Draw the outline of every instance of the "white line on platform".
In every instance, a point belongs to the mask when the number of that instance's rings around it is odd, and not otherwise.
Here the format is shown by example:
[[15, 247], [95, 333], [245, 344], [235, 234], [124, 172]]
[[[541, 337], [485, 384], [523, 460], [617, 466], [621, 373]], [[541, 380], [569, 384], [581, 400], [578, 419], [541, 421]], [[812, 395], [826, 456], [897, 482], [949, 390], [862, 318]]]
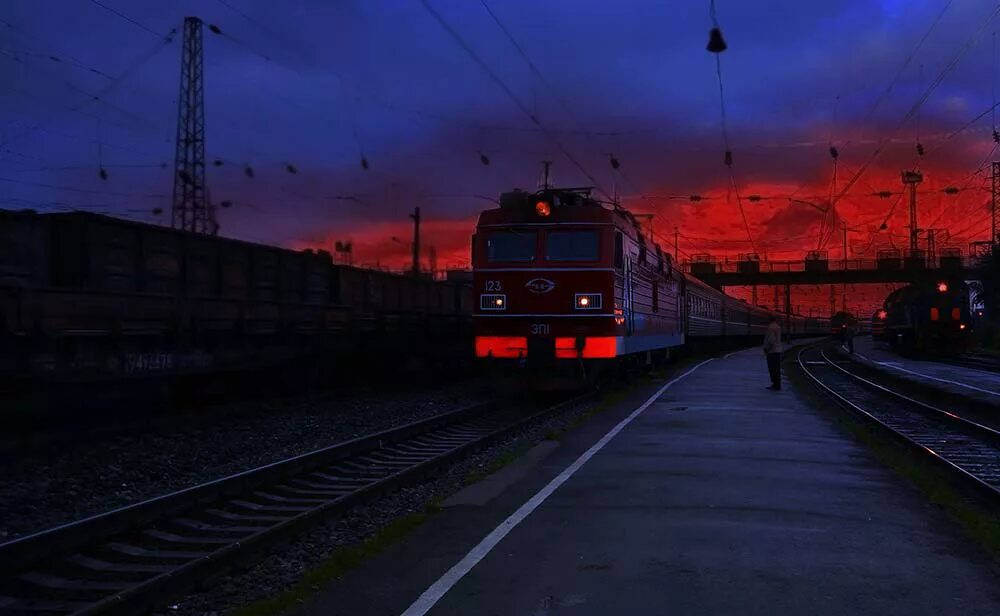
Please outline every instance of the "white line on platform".
[[713, 359], [707, 359], [665, 384], [641, 405], [615, 426], [598, 441], [530, 499], [522, 505], [482, 540], [408, 607], [402, 616], [423, 616], [453, 587], [470, 571], [512, 530], [525, 519], [557, 489], [571, 477], [622, 430], [651, 405], [670, 387]]
[[961, 387], [995, 396], [1000, 396], [1000, 392], [989, 390], [964, 383], [947, 379], [940, 378], [906, 369], [894, 362], [875, 362], [881, 365], [888, 367], [917, 376], [936, 381], [955, 385]]

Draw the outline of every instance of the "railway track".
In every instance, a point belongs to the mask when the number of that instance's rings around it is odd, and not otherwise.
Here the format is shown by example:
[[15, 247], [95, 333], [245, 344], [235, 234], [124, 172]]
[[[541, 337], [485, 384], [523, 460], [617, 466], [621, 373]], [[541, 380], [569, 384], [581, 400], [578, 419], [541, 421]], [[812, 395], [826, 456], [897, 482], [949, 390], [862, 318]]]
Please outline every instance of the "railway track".
[[814, 346], [801, 350], [798, 355], [798, 363], [804, 374], [820, 389], [845, 406], [865, 416], [917, 450], [933, 457], [945, 465], [988, 497], [1000, 504], [1000, 431], [912, 398], [857, 374], [845, 367], [850, 362], [831, 359], [822, 348]]
[[294, 457], [0, 544], [0, 614], [92, 614], [141, 612], [238, 565], [243, 566], [260, 556], [263, 549], [318, 521], [386, 491], [420, 480], [439, 468], [527, 424], [555, 414], [592, 395], [588, 393], [542, 409], [493, 403], [468, 407]]
[[1000, 372], [1000, 359], [991, 357], [972, 355], [964, 355], [956, 357], [945, 358], [938, 360], [941, 363], [983, 371], [996, 373]]

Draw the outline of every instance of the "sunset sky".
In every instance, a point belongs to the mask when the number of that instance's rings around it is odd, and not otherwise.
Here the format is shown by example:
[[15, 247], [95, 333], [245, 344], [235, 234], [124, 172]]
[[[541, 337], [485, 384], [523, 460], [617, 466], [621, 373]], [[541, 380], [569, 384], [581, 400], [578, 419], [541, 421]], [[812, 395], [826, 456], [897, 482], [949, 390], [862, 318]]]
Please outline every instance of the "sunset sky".
[[[204, 30], [208, 155], [211, 198], [235, 204], [219, 214], [223, 235], [295, 247], [329, 247], [335, 239], [354, 240], [359, 261], [397, 265], [408, 259], [409, 213], [418, 204], [425, 214], [425, 242], [436, 247], [440, 266], [467, 264], [468, 239], [476, 217], [503, 190], [535, 187], [542, 160], [551, 160], [558, 185], [597, 184], [635, 210], [655, 214], [654, 227], [672, 241], [674, 226], [680, 228], [682, 255], [760, 253], [775, 259], [793, 259], [822, 246], [841, 259], [842, 235], [821, 239], [819, 231], [848, 224], [851, 258], [907, 243], [907, 207], [898, 197], [901, 169], [918, 167], [926, 174], [920, 197], [920, 222], [952, 233], [942, 244], [963, 247], [988, 235], [989, 165], [993, 143], [996, 5], [993, 0], [843, 0], [836, 2], [717, 0], [717, 17], [729, 45], [721, 63], [733, 160], [731, 183], [724, 152], [715, 57], [704, 49], [711, 24], [708, 0], [432, 0], [428, 3], [469, 48], [465, 50], [420, 0], [175, 0], [9, 0], [0, 7], [0, 111], [0, 207], [91, 210], [168, 224], [181, 37], [163, 38], [189, 14], [220, 27], [221, 35]], [[830, 212], [830, 199], [857, 177]], [[831, 142], [840, 153], [835, 179]], [[611, 152], [622, 163], [617, 173], [608, 162]], [[735, 194], [743, 198], [746, 226]]]

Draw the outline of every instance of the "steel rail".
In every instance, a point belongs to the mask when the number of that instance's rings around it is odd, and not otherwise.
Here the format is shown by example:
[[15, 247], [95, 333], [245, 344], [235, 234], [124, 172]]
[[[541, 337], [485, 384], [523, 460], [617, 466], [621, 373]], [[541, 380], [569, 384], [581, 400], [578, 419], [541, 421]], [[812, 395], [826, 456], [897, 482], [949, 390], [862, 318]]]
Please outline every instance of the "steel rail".
[[[814, 346], [799, 350], [797, 361], [800, 369], [818, 389], [843, 406], [883, 429], [903, 443], [914, 450], [930, 456], [993, 502], [1000, 505], [1000, 431], [909, 396], [852, 372], [833, 360], [822, 350]], [[806, 355], [818, 352], [820, 359], [811, 361], [805, 359]]]
[[421, 480], [438, 469], [526, 425], [555, 414], [594, 395], [589, 392], [543, 409], [527, 412], [515, 404], [490, 403], [471, 406], [317, 450], [12, 540], [0, 545], [0, 614], [33, 612], [86, 614], [139, 613], [229, 570], [253, 562], [264, 549], [320, 521], [392, 489]]

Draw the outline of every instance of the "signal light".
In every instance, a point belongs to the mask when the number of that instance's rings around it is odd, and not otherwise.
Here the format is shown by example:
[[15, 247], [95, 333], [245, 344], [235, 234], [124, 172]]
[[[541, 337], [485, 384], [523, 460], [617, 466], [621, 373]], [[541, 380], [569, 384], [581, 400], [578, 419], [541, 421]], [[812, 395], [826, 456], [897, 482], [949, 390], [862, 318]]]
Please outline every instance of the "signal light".
[[535, 210], [537, 215], [544, 217], [548, 217], [551, 213], [551, 205], [546, 201], [542, 200], [538, 200], [535, 205]]
[[959, 329], [962, 330], [966, 329], [966, 324], [963, 323], [959, 325]]
[[877, 315], [880, 320], [885, 320], [887, 317], [887, 311], [883, 309], [878, 311]]
[[943, 293], [948, 291], [948, 287], [947, 283], [943, 282], [939, 282], [937, 285], [937, 289], [938, 291]]

